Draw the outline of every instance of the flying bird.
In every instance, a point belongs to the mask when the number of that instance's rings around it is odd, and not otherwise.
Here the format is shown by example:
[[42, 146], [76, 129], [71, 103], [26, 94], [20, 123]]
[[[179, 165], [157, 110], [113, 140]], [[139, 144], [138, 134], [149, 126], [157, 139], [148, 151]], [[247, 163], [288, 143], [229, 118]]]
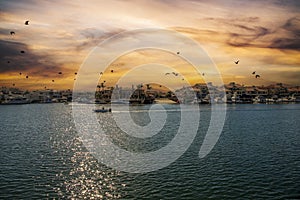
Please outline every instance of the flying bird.
[[14, 82], [12, 85], [15, 86]]
[[255, 78], [260, 78], [260, 75], [256, 75]]
[[25, 21], [24, 25], [25, 23], [25, 25], [29, 25], [29, 21], [27, 21], [29, 20]]
[[54, 82], [54, 80], [51, 81]]
[[173, 75], [178, 76], [178, 73], [172, 72], [172, 74], [175, 74]]
[[100, 72], [100, 75], [103, 75], [103, 72]]
[[22, 75], [21, 71], [19, 74]]
[[169, 75], [171, 73], [165, 73], [165, 75]]
[[27, 75], [26, 78], [27, 79], [30, 77]]
[[239, 60], [238, 60], [233, 63], [237, 64], [239, 63]]
[[180, 52], [177, 52], [177, 54], [180, 54]]
[[253, 75], [257, 72], [255, 71], [251, 73], [253, 74]]
[[62, 72], [58, 72], [58, 74], [62, 74]]
[[76, 75], [77, 75], [77, 72], [73, 73]]
[[7, 61], [7, 63], [10, 63], [10, 61]]
[[12, 31], [11, 30], [10, 35], [14, 35], [15, 33], [16, 32]]
[[24, 53], [26, 52], [22, 50], [21, 52], [20, 50], [20, 53]]
[[111, 73], [115, 72], [113, 71], [115, 70], [111, 70]]
[[206, 73], [202, 73], [202, 76], [206, 75], [204, 74]]

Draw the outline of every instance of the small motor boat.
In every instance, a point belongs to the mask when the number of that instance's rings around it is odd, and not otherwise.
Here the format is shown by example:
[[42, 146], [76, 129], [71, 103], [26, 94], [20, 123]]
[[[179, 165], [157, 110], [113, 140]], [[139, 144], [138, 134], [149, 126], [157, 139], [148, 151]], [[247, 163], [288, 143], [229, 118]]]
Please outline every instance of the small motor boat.
[[106, 110], [103, 106], [102, 109], [95, 109], [94, 112], [101, 113], [111, 112], [111, 108], [107, 109]]

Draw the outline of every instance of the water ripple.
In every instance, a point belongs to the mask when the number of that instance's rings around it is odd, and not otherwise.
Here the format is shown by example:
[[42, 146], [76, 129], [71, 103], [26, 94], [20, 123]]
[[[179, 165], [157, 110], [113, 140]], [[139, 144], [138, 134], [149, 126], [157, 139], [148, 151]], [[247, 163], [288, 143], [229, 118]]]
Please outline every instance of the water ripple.
[[[200, 160], [198, 156], [199, 149], [206, 132], [210, 115], [210, 106], [201, 107], [201, 121], [197, 137], [186, 153], [175, 162], [163, 169], [145, 174], [129, 174], [111, 169], [101, 164], [86, 150], [77, 134], [71, 115], [71, 106], [60, 104], [50, 104], [44, 105], [32, 104], [19, 106], [0, 106], [1, 127], [0, 154], [0, 199], [300, 199], [300, 126], [299, 122], [300, 114], [300, 105], [236, 105], [228, 106], [228, 115], [222, 135], [216, 146], [208, 156]], [[171, 105], [165, 109], [169, 109], [167, 122], [161, 133], [152, 138], [145, 140], [130, 137], [118, 129], [109, 114], [98, 116], [99, 121], [107, 131], [114, 143], [125, 149], [136, 152], [146, 152], [155, 150], [167, 144], [174, 136], [180, 120], [180, 114], [177, 110], [176, 105]], [[131, 116], [141, 123], [147, 107], [140, 107], [141, 111], [136, 110]]]

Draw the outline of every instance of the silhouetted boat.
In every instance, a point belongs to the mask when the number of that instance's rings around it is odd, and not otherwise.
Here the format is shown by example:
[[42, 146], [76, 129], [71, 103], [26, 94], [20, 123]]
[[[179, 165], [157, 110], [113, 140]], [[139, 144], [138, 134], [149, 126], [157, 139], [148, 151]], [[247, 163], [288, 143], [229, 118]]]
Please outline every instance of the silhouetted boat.
[[105, 109], [104, 107], [100, 109], [95, 109], [94, 112], [100, 113], [104, 113], [111, 112], [111, 108], [107, 109]]

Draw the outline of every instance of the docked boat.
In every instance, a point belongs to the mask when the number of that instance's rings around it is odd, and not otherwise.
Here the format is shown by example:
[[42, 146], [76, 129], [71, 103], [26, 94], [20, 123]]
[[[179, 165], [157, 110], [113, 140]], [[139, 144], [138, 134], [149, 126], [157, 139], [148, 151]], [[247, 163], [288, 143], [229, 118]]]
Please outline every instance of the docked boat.
[[272, 98], [266, 98], [266, 103], [274, 103], [276, 101]]
[[30, 103], [28, 99], [22, 96], [18, 97], [13, 97], [6, 99], [5, 100], [1, 102], [1, 104], [6, 105], [13, 105], [22, 104], [26, 104]]
[[176, 103], [180, 103], [180, 102], [176, 95], [174, 94], [175, 95], [171, 95], [168, 99]]
[[239, 95], [235, 92], [231, 98], [232, 103], [234, 103], [238, 104], [239, 103], [243, 103], [243, 101], [241, 100]]
[[252, 99], [253, 103], [255, 104], [266, 103], [266, 98], [262, 96], [256, 96], [256, 97]]

